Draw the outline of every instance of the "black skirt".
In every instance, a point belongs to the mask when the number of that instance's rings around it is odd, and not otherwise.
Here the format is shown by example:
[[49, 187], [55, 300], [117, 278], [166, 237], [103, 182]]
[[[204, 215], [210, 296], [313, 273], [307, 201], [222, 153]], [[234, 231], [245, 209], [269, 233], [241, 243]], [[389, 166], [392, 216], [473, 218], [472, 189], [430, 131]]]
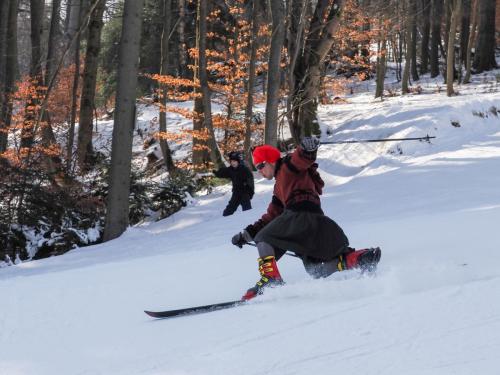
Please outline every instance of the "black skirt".
[[255, 242], [266, 242], [278, 249], [286, 250], [294, 252], [299, 255], [315, 258], [324, 261], [328, 261], [348, 251], [349, 242], [343, 231], [337, 223], [323, 214], [314, 212], [285, 210], [282, 214], [274, 219], [258, 232], [255, 238]]

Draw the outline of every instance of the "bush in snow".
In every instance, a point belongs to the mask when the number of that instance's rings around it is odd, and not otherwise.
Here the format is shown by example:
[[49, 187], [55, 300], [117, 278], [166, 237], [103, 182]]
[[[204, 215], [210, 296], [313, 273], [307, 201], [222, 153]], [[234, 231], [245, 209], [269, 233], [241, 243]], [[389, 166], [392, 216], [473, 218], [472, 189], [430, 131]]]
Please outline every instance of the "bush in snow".
[[103, 204], [98, 198], [94, 197], [82, 184], [75, 181], [59, 185], [55, 184], [53, 178], [45, 173], [42, 168], [21, 169], [4, 164], [0, 178], [0, 204], [1, 208], [0, 219], [0, 260], [9, 258], [14, 260], [18, 257], [22, 260], [39, 258], [61, 254], [77, 246], [84, 246], [99, 240], [104, 216]]

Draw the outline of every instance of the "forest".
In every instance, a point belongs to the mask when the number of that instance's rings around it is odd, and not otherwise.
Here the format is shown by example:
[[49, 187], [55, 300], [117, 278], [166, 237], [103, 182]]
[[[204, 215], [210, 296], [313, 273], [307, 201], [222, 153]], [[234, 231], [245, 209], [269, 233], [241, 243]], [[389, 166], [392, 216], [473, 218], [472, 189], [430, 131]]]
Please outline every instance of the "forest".
[[[320, 135], [317, 112], [321, 104], [341, 104], [364, 82], [375, 81], [374, 100], [403, 95], [419, 95], [422, 76], [439, 79], [436, 90], [446, 97], [460, 95], [460, 86], [469, 84], [472, 76], [497, 68], [495, 56], [500, 40], [500, 2], [493, 0], [153, 0], [2, 0], [0, 7], [0, 264], [5, 265], [62, 254], [72, 249], [118, 238], [131, 225], [164, 218], [180, 210], [192, 195], [208, 191], [219, 182], [205, 173], [225, 164], [229, 152], [238, 150], [252, 167], [251, 148], [265, 143], [287, 151], [305, 136]], [[137, 113], [147, 107], [157, 112], [146, 130], [137, 125]], [[173, 131], [169, 120], [173, 114], [189, 120], [193, 126]], [[112, 134], [102, 133], [102, 121], [113, 121]], [[397, 84], [385, 82], [388, 69], [396, 72]], [[143, 144], [140, 151], [133, 147], [134, 140]]]

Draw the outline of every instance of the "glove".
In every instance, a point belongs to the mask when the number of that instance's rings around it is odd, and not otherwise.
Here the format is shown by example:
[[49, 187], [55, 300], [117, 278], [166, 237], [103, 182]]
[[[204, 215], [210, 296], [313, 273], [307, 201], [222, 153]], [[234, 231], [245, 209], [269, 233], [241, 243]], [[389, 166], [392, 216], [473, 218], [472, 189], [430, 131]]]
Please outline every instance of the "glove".
[[253, 240], [253, 239], [250, 235], [246, 230], [243, 230], [243, 231], [233, 236], [231, 241], [233, 245], [237, 246], [240, 248], [241, 248], [247, 243]]
[[303, 150], [310, 153], [317, 151], [318, 148], [320, 144], [320, 140], [318, 138], [314, 137], [304, 137], [301, 142], [300, 145]]
[[248, 225], [244, 230], [247, 234], [250, 239], [251, 242], [253, 239], [257, 235], [258, 229], [254, 227], [254, 225], [250, 224], [252, 225]]

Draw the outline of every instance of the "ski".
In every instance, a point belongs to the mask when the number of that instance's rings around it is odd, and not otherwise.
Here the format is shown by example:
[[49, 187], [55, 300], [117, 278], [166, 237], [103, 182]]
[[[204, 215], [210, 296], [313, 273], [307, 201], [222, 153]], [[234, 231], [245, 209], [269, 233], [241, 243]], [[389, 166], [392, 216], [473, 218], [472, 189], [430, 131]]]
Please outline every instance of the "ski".
[[202, 306], [190, 307], [181, 309], [162, 311], [157, 312], [144, 310], [144, 312], [151, 317], [156, 318], [162, 319], [175, 317], [182, 316], [200, 314], [240, 306], [247, 302], [243, 300], [232, 301], [212, 304]]

